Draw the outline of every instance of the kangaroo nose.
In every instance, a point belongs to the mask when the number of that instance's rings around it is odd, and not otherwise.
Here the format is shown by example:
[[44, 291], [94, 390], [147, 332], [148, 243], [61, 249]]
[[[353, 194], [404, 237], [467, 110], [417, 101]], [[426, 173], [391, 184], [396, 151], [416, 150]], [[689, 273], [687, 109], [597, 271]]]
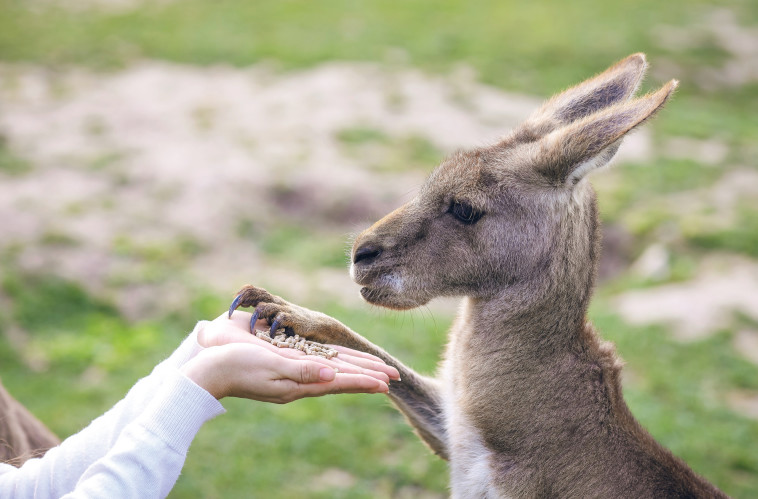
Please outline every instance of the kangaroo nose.
[[353, 259], [353, 263], [356, 264], [360, 262], [367, 263], [371, 263], [375, 259], [382, 253], [382, 249], [378, 245], [372, 244], [364, 244], [356, 250]]

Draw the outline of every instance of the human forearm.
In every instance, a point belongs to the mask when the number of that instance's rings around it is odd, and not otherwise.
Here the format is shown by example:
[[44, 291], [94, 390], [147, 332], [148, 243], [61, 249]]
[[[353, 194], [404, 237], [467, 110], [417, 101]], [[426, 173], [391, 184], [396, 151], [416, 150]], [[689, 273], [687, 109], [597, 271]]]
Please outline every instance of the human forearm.
[[73, 489], [79, 478], [92, 463], [101, 458], [111, 449], [124, 428], [135, 420], [151, 402], [167, 377], [203, 349], [196, 341], [197, 333], [206, 323], [201, 321], [195, 329], [170, 356], [154, 368], [150, 374], [137, 382], [122, 400], [107, 412], [93, 421], [85, 428], [49, 451], [41, 458], [28, 460], [21, 468], [4, 467], [0, 468], [0, 489], [2, 497], [6, 497], [6, 491], [11, 490], [16, 491], [17, 497], [45, 497], [42, 491], [47, 491], [49, 497], [59, 497]]
[[76, 484], [75, 488], [66, 498], [110, 497], [150, 499], [164, 497], [168, 494], [178, 477], [185, 460], [187, 451], [198, 430], [208, 420], [224, 412], [223, 408], [217, 400], [206, 391], [175, 370], [170, 375], [138, 418], [126, 426], [108, 453], [88, 467]]

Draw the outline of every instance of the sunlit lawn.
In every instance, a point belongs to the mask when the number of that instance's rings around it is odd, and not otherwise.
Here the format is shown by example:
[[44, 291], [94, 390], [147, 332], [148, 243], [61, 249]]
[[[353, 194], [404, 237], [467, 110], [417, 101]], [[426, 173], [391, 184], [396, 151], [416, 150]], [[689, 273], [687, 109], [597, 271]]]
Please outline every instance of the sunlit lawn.
[[[445, 72], [462, 62], [475, 68], [483, 81], [509, 90], [545, 95], [586, 78], [631, 52], [646, 51], [653, 66], [662, 58], [678, 61], [683, 84], [675, 100], [654, 124], [657, 143], [673, 136], [717, 138], [732, 148], [726, 165], [706, 166], [696, 160], [662, 159], [648, 166], [629, 165], [616, 171], [617, 181], [599, 194], [605, 221], [624, 224], [642, 246], [656, 238], [656, 229], [671, 215], [655, 203], [669, 194], [712, 185], [735, 163], [745, 168], [757, 167], [749, 154], [758, 138], [758, 92], [755, 84], [724, 91], [706, 90], [687, 80], [697, 66], [716, 66], [728, 56], [706, 39], [683, 49], [661, 44], [653, 25], [694, 26], [706, 19], [712, 2], [683, 0], [629, 3], [551, 2], [325, 2], [175, 1], [115, 14], [62, 9], [13, 0], [0, 0], [0, 61], [42, 63], [51, 68], [73, 63], [110, 71], [144, 57], [203, 65], [224, 63], [245, 66], [263, 61], [286, 70], [333, 60], [369, 60]], [[418, 495], [425, 490], [447, 493], [446, 465], [427, 451], [384, 397], [355, 395], [302, 401], [282, 407], [234, 400], [225, 403], [230, 412], [203, 427], [172, 497], [388, 497]], [[0, 321], [0, 332], [14, 324], [30, 334], [23, 352], [34, 357], [40, 371], [31, 373], [26, 361], [0, 335], [0, 375], [8, 388], [59, 435], [70, 435], [117, 401], [134, 382], [177, 345], [196, 320], [215, 317], [228, 305], [220, 296], [197, 296], [181, 315], [129, 324], [114, 307], [53, 276], [31, 276], [15, 273], [12, 259], [5, 259], [3, 293], [10, 300]], [[731, 340], [735, 331], [726, 329], [707, 339], [685, 344], [672, 340], [664, 327], [632, 328], [610, 312], [609, 295], [631, 284], [622, 278], [601, 288], [591, 314], [603, 336], [615, 342], [629, 369], [624, 391], [635, 415], [662, 442], [733, 497], [758, 496], [758, 423], [728, 409], [724, 394], [735, 389], [758, 390], [758, 369], [735, 352]], [[423, 372], [433, 373], [452, 315], [397, 314], [364, 307], [346, 309], [327, 301], [302, 304], [330, 313]], [[319, 267], [344, 265], [344, 238], [333, 231], [311, 227], [306, 220], [295, 220], [259, 237], [262, 252], [307, 274]], [[679, 251], [691, 262], [703, 257], [705, 250], [721, 250], [756, 257], [758, 205], [740, 206], [740, 221], [727, 228], [702, 228], [686, 234]], [[436, 154], [422, 139], [393, 144], [417, 168]], [[348, 150], [368, 141], [390, 140], [373, 130], [346, 130], [338, 138]], [[27, 166], [0, 145], [0, 171], [4, 175], [22, 174]], [[745, 24], [755, 26], [758, 18], [757, 2], [728, 2]], [[275, 291], [287, 296], [286, 282]], [[647, 88], [659, 83], [653, 76]]]

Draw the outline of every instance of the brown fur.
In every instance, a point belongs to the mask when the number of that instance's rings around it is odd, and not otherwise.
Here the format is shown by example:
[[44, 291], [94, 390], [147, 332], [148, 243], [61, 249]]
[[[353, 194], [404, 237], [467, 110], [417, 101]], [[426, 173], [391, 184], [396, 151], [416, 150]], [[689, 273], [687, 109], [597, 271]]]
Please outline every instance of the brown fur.
[[0, 462], [4, 462], [19, 466], [29, 459], [43, 455], [50, 448], [59, 444], [58, 438], [37, 419], [23, 406], [8, 393], [0, 382]]
[[495, 145], [452, 155], [434, 171], [416, 198], [373, 225], [354, 241], [351, 272], [367, 302], [401, 310], [422, 305], [437, 296], [464, 296], [460, 312], [450, 331], [450, 338], [439, 380], [420, 376], [331, 317], [298, 307], [253, 286], [242, 289], [242, 305], [257, 305], [260, 315], [306, 337], [367, 350], [399, 368], [403, 381], [391, 384], [390, 396], [432, 451], [450, 460], [452, 495], [465, 497], [714, 497], [723, 495], [659, 444], [637, 423], [624, 402], [619, 379], [621, 364], [611, 344], [601, 341], [586, 318], [598, 260], [600, 233], [595, 196], [585, 174], [609, 162], [625, 134], [656, 114], [678, 85], [674, 80], [654, 93], [632, 100], [646, 67], [644, 56], [635, 53], [599, 75], [552, 98], [522, 126]]

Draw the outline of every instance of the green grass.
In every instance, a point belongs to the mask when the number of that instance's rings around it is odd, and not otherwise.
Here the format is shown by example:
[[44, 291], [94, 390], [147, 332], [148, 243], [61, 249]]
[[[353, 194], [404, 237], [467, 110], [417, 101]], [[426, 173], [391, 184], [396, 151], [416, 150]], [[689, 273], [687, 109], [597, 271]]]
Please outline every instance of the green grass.
[[[240, 0], [225, 0], [211, 4], [197, 0], [148, 5], [123, 13], [82, 13], [73, 9], [29, 8], [21, 0], [3, 0], [4, 23], [0, 40], [0, 52], [8, 60], [32, 60], [56, 64], [71, 62], [109, 67], [123, 63], [135, 57], [151, 57], [195, 64], [226, 62], [243, 66], [263, 60], [274, 60], [288, 68], [309, 65], [328, 60], [387, 59], [390, 48], [404, 50], [412, 64], [445, 69], [458, 60], [468, 60], [481, 71], [486, 82], [512, 82], [523, 88], [552, 92], [555, 81], [575, 81], [600, 68], [631, 47], [656, 53], [669, 52], [658, 44], [650, 25], [686, 26], [702, 20], [710, 8], [710, 2], [677, 0], [663, 4], [649, 0], [626, 6], [598, 4], [587, 0], [568, 3], [555, 0], [525, 5], [514, 0], [499, 2], [484, 0], [463, 3], [450, 0], [414, 2], [412, 7], [395, 2], [368, 1], [358, 4], [345, 0], [315, 4], [304, 0], [279, 2], [267, 1], [251, 3]], [[728, 2], [742, 14], [741, 18], [755, 18], [758, 10], [751, 2]], [[701, 48], [693, 56], [715, 62], [723, 60], [725, 54]], [[53, 17], [57, 20], [54, 31], [47, 30]], [[572, 65], [559, 64], [568, 59]]]
[[21, 175], [28, 172], [32, 169], [32, 165], [27, 161], [19, 157], [11, 151], [8, 148], [5, 137], [0, 134], [0, 174], [3, 174], [13, 176]]
[[205, 248], [201, 242], [189, 234], [181, 234], [170, 240], [159, 239], [144, 241], [136, 241], [126, 234], [115, 236], [111, 242], [111, 253], [136, 264], [133, 268], [121, 274], [113, 274], [109, 276], [109, 285], [119, 285], [162, 282], [188, 265], [192, 258], [202, 254]]
[[[114, 403], [114, 393], [124, 393], [138, 377], [149, 372], [152, 363], [157, 361], [164, 352], [179, 339], [176, 335], [167, 342], [164, 329], [152, 324], [129, 325], [121, 318], [112, 305], [88, 294], [77, 285], [55, 277], [25, 274], [7, 274], [3, 280], [3, 293], [12, 305], [0, 322], [0, 331], [13, 324], [30, 334], [28, 341], [18, 352], [0, 335], [0, 361], [3, 384], [57, 433], [64, 436], [75, 432]], [[42, 373], [31, 373], [23, 359], [30, 355], [42, 361]], [[97, 380], [104, 376], [100, 382], [86, 382], [93, 374]]]
[[368, 127], [352, 127], [341, 130], [337, 133], [337, 139], [344, 144], [350, 146], [358, 146], [377, 143], [382, 144], [386, 144], [390, 142], [390, 138], [384, 131]]
[[[658, 209], [651, 215], [644, 208], [647, 201], [655, 202], [659, 200], [665, 200], [668, 194], [688, 191], [713, 185], [725, 172], [723, 168], [705, 165], [693, 160], [685, 159], [664, 159], [660, 158], [640, 164], [626, 164], [613, 168], [613, 179], [609, 183], [611, 188], [602, 189], [602, 195], [599, 201], [604, 220], [613, 221], [623, 218], [636, 205], [641, 205], [644, 212], [642, 216], [666, 215]], [[592, 178], [599, 178], [601, 185], [605, 186], [607, 172], [596, 172]], [[646, 218], [640, 224], [654, 227], [660, 225], [660, 220], [650, 220]], [[635, 218], [641, 215], [635, 212]], [[637, 230], [638, 234], [645, 230]]]
[[744, 254], [754, 258], [758, 258], [758, 207], [754, 203], [749, 206], [745, 204], [738, 209], [735, 223], [728, 227], [717, 230], [705, 230], [689, 233], [688, 238], [692, 244], [705, 250], [725, 250]]
[[[192, 497], [201, 489], [203, 497], [243, 496], [247, 493], [273, 498], [302, 497], [394, 497], [403, 486], [445, 492], [447, 482], [446, 465], [423, 447], [399, 414], [383, 396], [352, 395], [299, 401], [284, 407], [238, 401], [225, 403], [230, 412], [207, 426], [191, 449], [187, 467], [174, 494], [175, 497]], [[434, 367], [444, 335], [439, 329], [447, 326], [447, 321], [407, 317], [406, 334], [396, 334], [405, 318], [362, 311], [353, 311], [332, 305], [321, 309], [339, 318], [377, 342], [390, 348], [422, 371], [430, 372]], [[345, 488], [341, 486], [318, 488], [319, 478], [325, 471], [336, 468], [353, 475], [354, 482]], [[208, 469], [208, 455], [235, 455], [234, 465], [224, 470]], [[299, 479], [291, 479], [295, 469]]]
[[[643, 91], [675, 76], [683, 83], [673, 100], [651, 126], [656, 146], [673, 136], [720, 140], [730, 147], [727, 164], [708, 167], [695, 160], [655, 159], [644, 165], [625, 165], [595, 177], [607, 176], [609, 187], [600, 191], [599, 203], [605, 220], [624, 224], [640, 250], [681, 221], [659, 206], [670, 194], [710, 186], [734, 166], [755, 167], [755, 144], [758, 140], [758, 84], [718, 89], [701, 86], [696, 78], [701, 68], [718, 67], [730, 56], [699, 28], [715, 5], [707, 0], [644, 1], [626, 4], [585, 0], [540, 2], [424, 0], [415, 2], [191, 0], [148, 4], [123, 12], [55, 8], [52, 3], [0, 0], [0, 62], [39, 63], [51, 71], [71, 63], [109, 72], [146, 57], [196, 65], [228, 64], [246, 66], [264, 62], [283, 71], [311, 67], [326, 61], [378, 61], [389, 67], [421, 67], [424, 71], [446, 73], [463, 63], [474, 68], [482, 81], [508, 90], [546, 96], [582, 80], [628, 54], [644, 50], [654, 71]], [[230, 412], [205, 426], [191, 449], [185, 469], [171, 497], [391, 497], [426, 490], [447, 493], [447, 466], [427, 451], [384, 397], [355, 395], [299, 401], [283, 407], [233, 400], [225, 403]], [[12, 272], [16, 260], [5, 258], [0, 306], [0, 332], [14, 325], [29, 333], [28, 344], [13, 347], [0, 333], [0, 375], [10, 390], [59, 435], [70, 435], [115, 403], [129, 387], [176, 347], [197, 319], [215, 317], [229, 304], [200, 290], [182, 313], [150, 321], [129, 323], [109, 303], [60, 278]], [[625, 276], [602, 287], [591, 315], [604, 336], [616, 342], [630, 373], [624, 391], [634, 413], [655, 437], [735, 498], [758, 496], [758, 423], [729, 410], [725, 397], [731, 390], [758, 390], [758, 370], [733, 350], [731, 329], [694, 343], [676, 343], [659, 327], [631, 328], [609, 312], [608, 296], [627, 288], [653, 285]], [[315, 296], [311, 306], [332, 314], [422, 372], [433, 372], [450, 317], [431, 318], [427, 312], [398, 315], [364, 307], [348, 310]], [[241, 221], [236, 236], [253, 240], [266, 258], [290, 264], [306, 278], [316, 269], [345, 267], [345, 235], [335, 226], [317, 226], [300, 213], [274, 221]], [[690, 227], [673, 243], [672, 279], [687, 279], [704, 251], [718, 250], [758, 257], [756, 204], [746, 201], [734, 224], [722, 229]], [[341, 130], [335, 138], [356, 158], [380, 151], [369, 167], [389, 172], [410, 168], [432, 168], [442, 154], [422, 137], [395, 137], [367, 126]], [[191, 237], [153, 244], [123, 236], [112, 241], [113, 254], [141, 263], [140, 271], [123, 277], [124, 282], [154, 282], [189, 264], [205, 248]], [[0, 141], [0, 175], [21, 175], [35, 168]], [[662, 46], [656, 31], [662, 24], [687, 29], [695, 42], [684, 49]], [[758, 2], [731, 0], [718, 5], [732, 9], [743, 26], [758, 26]], [[97, 170], [118, 167], [120, 152], [92, 158], [85, 167]], [[39, 242], [75, 249], [77, 241], [51, 230]], [[200, 129], [213, 126], [213, 114], [201, 108], [191, 117]], [[324, 483], [323, 473], [336, 467], [352, 477], [331, 485]], [[92, 122], [88, 134], [102, 134], [101, 125]], [[36, 359], [38, 372], [30, 372], [28, 358]], [[72, 203], [70, 213], [82, 212], [82, 203]], [[287, 296], [286, 282], [273, 291]], [[8, 255], [21, 254], [25, 248], [17, 246]]]
[[743, 389], [758, 390], [758, 368], [738, 355], [732, 344], [732, 331], [723, 331], [705, 340], [689, 343], [673, 341], [662, 327], [632, 328], [607, 311], [612, 307], [602, 300], [597, 300], [591, 312], [593, 319], [604, 337], [615, 342], [620, 353], [633, 375], [627, 378], [624, 388], [625, 397], [633, 413], [654, 436], [697, 471], [716, 483], [732, 497], [752, 497], [758, 489], [758, 456], [749, 442], [758, 441], [758, 422], [737, 414], [727, 408], [726, 394], [731, 390]]
[[325, 231], [286, 223], [277, 224], [258, 239], [260, 247], [265, 254], [280, 261], [306, 269], [323, 267], [346, 268], [348, 260], [346, 254], [347, 243], [344, 234], [338, 233], [329, 233]]
[[[284, 407], [239, 400], [224, 401], [229, 412], [206, 425], [191, 448], [186, 467], [171, 497], [245, 497], [251, 494], [267, 497], [394, 497], [401, 490], [447, 491], [446, 464], [429, 453], [383, 396], [353, 395], [299, 401]], [[12, 298], [10, 313], [0, 324], [12, 320], [32, 334], [30, 347], [47, 358], [47, 369], [32, 374], [6, 342], [0, 343], [3, 383], [59, 435], [72, 434], [118, 400], [127, 388], [177, 345], [196, 318], [216, 316], [227, 304], [209, 296], [199, 296], [188, 315], [157, 322], [130, 324], [119, 317], [110, 305], [59, 279], [22, 275], [4, 279], [4, 292]], [[606, 311], [610, 308], [601, 297], [590, 314], [605, 338], [615, 341], [632, 374], [625, 386], [625, 395], [634, 413], [656, 438], [734, 497], [751, 497], [758, 488], [758, 457], [749, 443], [758, 440], [758, 424], [727, 409], [724, 395], [735, 389], [758, 390], [758, 368], [742, 359], [733, 349], [729, 330], [702, 341], [684, 344], [672, 341], [660, 327], [631, 328]], [[450, 317], [433, 318], [427, 313], [398, 315], [370, 309], [352, 310], [331, 304], [319, 307], [385, 347], [422, 372], [433, 372], [442, 346]], [[329, 469], [343, 470], [351, 479], [333, 484], [322, 477]]]
[[443, 159], [444, 153], [423, 136], [413, 135], [401, 137], [390, 137], [384, 131], [368, 127], [350, 127], [337, 132], [336, 137], [350, 156], [361, 160], [370, 168], [384, 172], [401, 172], [415, 169], [423, 171], [427, 171], [431, 165], [436, 165]]
[[[483, 0], [468, 2], [425, 0], [408, 4], [374, 1], [354, 3], [346, 0], [323, 2], [226, 0], [212, 3], [196, 0], [144, 5], [137, 9], [116, 13], [34, 6], [20, 0], [0, 0], [0, 58], [9, 61], [31, 61], [54, 65], [73, 63], [103, 68], [119, 67], [137, 58], [155, 58], [202, 65], [225, 63], [244, 66], [270, 60], [284, 69], [304, 67], [332, 60], [370, 60], [394, 63], [399, 52], [408, 64], [445, 72], [461, 61], [474, 67], [486, 83], [545, 96], [585, 78], [635, 50], [647, 52], [653, 64], [661, 57], [674, 58], [682, 68], [679, 104], [660, 121], [675, 132], [712, 137], [714, 133], [744, 139], [757, 136], [755, 87], [716, 92], [697, 86], [693, 69], [703, 65], [718, 67], [728, 56], [707, 36], [694, 36], [693, 47], [679, 50], [663, 45], [655, 31], [659, 26], [692, 27], [706, 22], [714, 6], [707, 0], [674, 0], [664, 3], [648, 0], [625, 5], [589, 1], [563, 2], [556, 0], [535, 3]], [[748, 26], [758, 20], [758, 7], [756, 3], [733, 0], [719, 4], [735, 11], [739, 20]], [[725, 127], [712, 128], [713, 117], [722, 115]]]
[[[240, 400], [226, 400], [227, 414], [204, 427], [191, 450], [187, 464], [172, 497], [248, 497], [252, 490], [265, 497], [393, 497], [403, 486], [444, 491], [447, 483], [446, 464], [429, 454], [384, 396], [353, 395], [300, 401], [283, 407]], [[46, 369], [33, 374], [0, 334], [0, 360], [4, 385], [58, 434], [64, 436], [74, 433], [121, 398], [133, 383], [176, 347], [196, 319], [216, 316], [228, 304], [206, 295], [197, 297], [191, 313], [162, 321], [130, 324], [118, 316], [109, 304], [86, 294], [80, 287], [60, 279], [29, 275], [6, 277], [3, 290], [11, 300], [10, 317], [0, 318], [0, 328], [13, 322], [31, 334], [26, 350], [45, 358]], [[381, 313], [348, 310], [332, 305], [323, 309], [345, 320], [375, 341], [392, 349], [423, 371], [432, 371], [441, 346], [447, 321], [414, 315], [397, 316]], [[325, 485], [321, 492], [311, 489], [323, 472], [335, 467], [355, 477], [347, 489]], [[292, 471], [297, 469], [298, 479], [292, 479]], [[405, 334], [395, 333], [402, 326]]]

